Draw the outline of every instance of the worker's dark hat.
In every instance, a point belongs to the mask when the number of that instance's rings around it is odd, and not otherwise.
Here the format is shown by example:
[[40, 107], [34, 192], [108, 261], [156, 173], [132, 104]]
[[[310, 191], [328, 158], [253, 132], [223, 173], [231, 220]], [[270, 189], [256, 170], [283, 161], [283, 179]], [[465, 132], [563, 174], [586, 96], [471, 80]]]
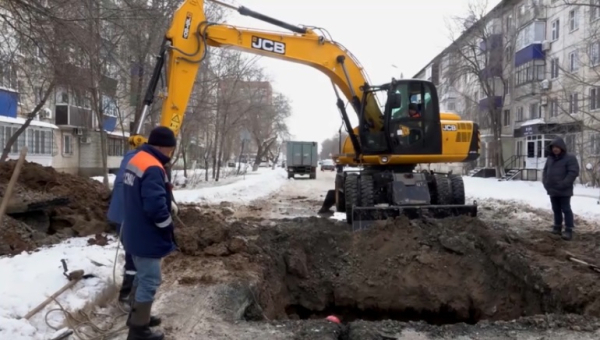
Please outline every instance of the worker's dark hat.
[[177, 141], [173, 131], [169, 127], [160, 126], [155, 128], [151, 132], [148, 140], [148, 144], [153, 146], [166, 147], [176, 147]]

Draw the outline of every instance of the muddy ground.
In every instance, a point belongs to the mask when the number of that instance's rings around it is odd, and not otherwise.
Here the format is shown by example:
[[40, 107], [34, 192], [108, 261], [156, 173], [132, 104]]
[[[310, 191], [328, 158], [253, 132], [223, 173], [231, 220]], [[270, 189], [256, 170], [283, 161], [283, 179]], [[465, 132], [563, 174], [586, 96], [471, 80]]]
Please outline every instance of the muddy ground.
[[[264, 219], [260, 216], [235, 218], [239, 207], [228, 203], [218, 207], [187, 208], [182, 211], [176, 234], [181, 251], [164, 260], [164, 281], [155, 308], [166, 319], [162, 328], [168, 339], [341, 339], [348, 340], [393, 339], [594, 339], [600, 337], [600, 273], [569, 259], [569, 255], [595, 264], [600, 251], [600, 232], [582, 232], [571, 242], [565, 242], [536, 226], [542, 226], [547, 216], [539, 215], [540, 223], [516, 228], [514, 223], [528, 223], [514, 218], [507, 223], [511, 208], [504, 206], [506, 220], [491, 221], [499, 204], [483, 210], [481, 219], [460, 217], [443, 220], [413, 220], [401, 219], [379, 223], [365, 231], [353, 233], [345, 223], [315, 217], [282, 219]], [[340, 317], [340, 326], [324, 319], [329, 315]], [[305, 206], [307, 210], [315, 204], [309, 199]]]
[[[9, 255], [35, 249], [40, 246], [53, 244], [70, 237], [77, 236], [86, 236], [104, 232], [109, 230], [106, 220], [110, 192], [100, 183], [92, 179], [58, 172], [50, 167], [44, 167], [35, 163], [25, 162], [13, 192], [13, 196], [10, 202], [10, 208], [25, 206], [39, 206], [43, 207], [50, 202], [62, 202], [52, 206], [37, 210], [24, 213], [11, 213], [5, 217], [3, 224], [0, 228], [0, 255]], [[14, 169], [15, 160], [0, 164], [0, 196], [3, 196]]]

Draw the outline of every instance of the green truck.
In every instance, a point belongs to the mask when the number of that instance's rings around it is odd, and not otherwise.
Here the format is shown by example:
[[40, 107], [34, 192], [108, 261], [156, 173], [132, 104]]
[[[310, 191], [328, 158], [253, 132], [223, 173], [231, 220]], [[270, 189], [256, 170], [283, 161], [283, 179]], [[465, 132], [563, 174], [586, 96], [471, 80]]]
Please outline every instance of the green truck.
[[309, 175], [309, 179], [316, 179], [318, 156], [318, 142], [296, 141], [286, 141], [286, 163], [288, 178], [293, 178], [297, 175]]

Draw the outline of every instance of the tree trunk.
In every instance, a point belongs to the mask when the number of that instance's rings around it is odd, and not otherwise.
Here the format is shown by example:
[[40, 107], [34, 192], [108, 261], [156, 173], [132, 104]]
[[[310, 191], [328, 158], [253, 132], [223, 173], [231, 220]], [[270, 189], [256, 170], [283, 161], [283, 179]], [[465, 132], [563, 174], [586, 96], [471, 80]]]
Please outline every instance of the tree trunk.
[[182, 147], [181, 150], [181, 155], [183, 162], [183, 169], [184, 177], [187, 178], [187, 160], [185, 148]]
[[240, 152], [238, 156], [238, 160], [237, 173], [239, 176], [241, 169], [241, 159], [244, 152], [245, 144], [245, 140], [242, 140], [241, 148]]

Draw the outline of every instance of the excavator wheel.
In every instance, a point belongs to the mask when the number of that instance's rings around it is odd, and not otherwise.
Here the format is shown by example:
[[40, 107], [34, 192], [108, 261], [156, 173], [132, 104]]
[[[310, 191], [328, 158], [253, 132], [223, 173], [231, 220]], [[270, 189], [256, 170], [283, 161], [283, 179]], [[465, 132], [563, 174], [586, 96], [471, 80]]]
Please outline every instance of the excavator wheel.
[[[434, 174], [435, 192], [435, 205], [447, 205], [452, 204], [453, 199], [452, 192], [452, 186], [450, 178], [444, 175]], [[450, 215], [450, 211], [446, 209], [439, 209], [436, 214], [440, 217], [446, 217]]]
[[345, 208], [346, 217], [347, 223], [352, 224], [352, 214], [354, 206], [359, 206], [359, 176], [356, 174], [348, 174], [345, 179], [344, 184]]
[[452, 187], [450, 179], [444, 175], [434, 174], [436, 191], [435, 193], [436, 197], [436, 205], [443, 205], [452, 204]]
[[336, 211], [339, 212], [345, 212], [346, 207], [345, 202], [345, 195], [343, 190], [344, 180], [344, 174], [342, 173], [337, 173], [336, 176], [335, 180], [336, 200]]
[[451, 174], [449, 177], [451, 183], [452, 195], [452, 204], [457, 204], [464, 205], [466, 201], [465, 196], [465, 192], [463, 179], [461, 175]]
[[369, 175], [360, 175], [360, 205], [363, 207], [370, 207], [374, 206], [375, 202], [375, 197], [374, 184], [373, 177]]

